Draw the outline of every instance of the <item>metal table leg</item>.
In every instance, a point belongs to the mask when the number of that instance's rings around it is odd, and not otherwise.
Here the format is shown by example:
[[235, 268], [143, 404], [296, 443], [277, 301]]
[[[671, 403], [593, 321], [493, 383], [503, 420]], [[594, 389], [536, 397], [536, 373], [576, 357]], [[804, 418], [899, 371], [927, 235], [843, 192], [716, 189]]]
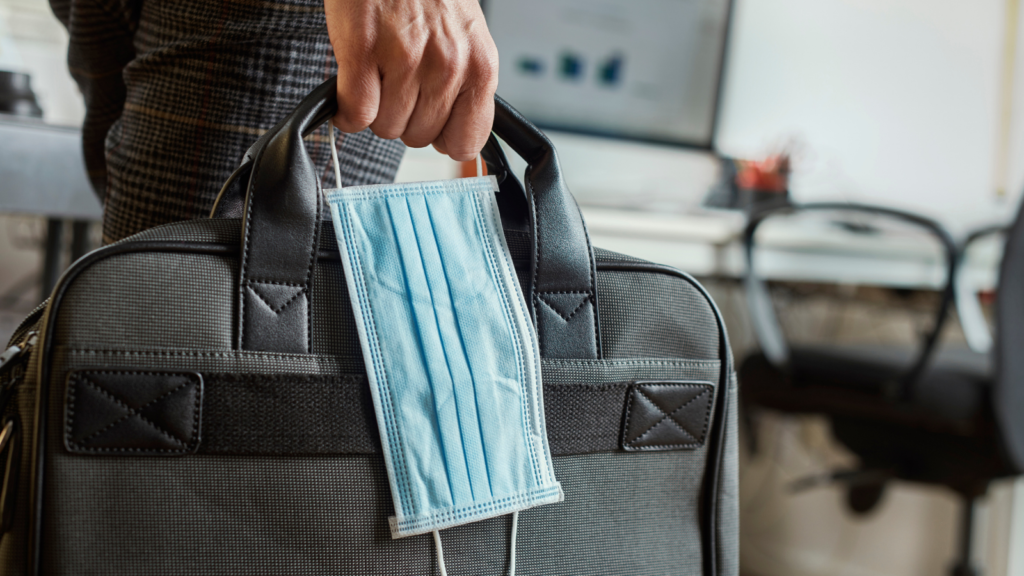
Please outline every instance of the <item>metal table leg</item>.
[[47, 220], [47, 232], [45, 246], [42, 285], [42, 300], [49, 297], [63, 269], [63, 258], [64, 223], [61, 219], [51, 218]]
[[92, 248], [89, 235], [89, 228], [90, 222], [82, 220], [73, 220], [72, 225], [71, 256], [71, 262], [73, 263], [90, 251]]

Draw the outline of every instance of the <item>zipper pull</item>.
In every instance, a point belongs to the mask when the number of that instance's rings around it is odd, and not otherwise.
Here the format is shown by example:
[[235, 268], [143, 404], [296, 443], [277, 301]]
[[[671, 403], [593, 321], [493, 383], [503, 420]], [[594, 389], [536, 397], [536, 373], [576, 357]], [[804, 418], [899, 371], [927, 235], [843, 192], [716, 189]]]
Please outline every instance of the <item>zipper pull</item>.
[[29, 352], [34, 347], [38, 340], [38, 331], [31, 331], [17, 344], [10, 347], [0, 355], [0, 374], [11, 365], [12, 361]]

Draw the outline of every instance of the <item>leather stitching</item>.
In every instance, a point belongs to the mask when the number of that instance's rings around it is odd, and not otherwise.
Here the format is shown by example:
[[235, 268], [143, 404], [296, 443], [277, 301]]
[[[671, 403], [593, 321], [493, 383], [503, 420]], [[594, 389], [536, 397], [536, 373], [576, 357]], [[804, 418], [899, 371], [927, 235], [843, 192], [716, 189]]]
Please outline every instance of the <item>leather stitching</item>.
[[[549, 292], [538, 294], [538, 299], [554, 312], [560, 317], [567, 322], [571, 320], [579, 310], [590, 302], [589, 292], [580, 292], [578, 293], [588, 294], [588, 297], [581, 302], [567, 317], [554, 307], [551, 303], [544, 299], [543, 294], [549, 294]], [[575, 292], [559, 292], [562, 293], [577, 293]]]
[[540, 325], [542, 321], [538, 312], [537, 302], [540, 298], [537, 291], [538, 287], [537, 282], [540, 265], [541, 242], [540, 223], [537, 215], [536, 200], [533, 187], [532, 178], [532, 166], [528, 165], [525, 179], [526, 183], [528, 200], [533, 218], [534, 228], [533, 233], [534, 255], [533, 263], [534, 267], [531, 290], [533, 297], [532, 307], [533, 316], [537, 325], [536, 330], [540, 352], [542, 357], [545, 355], [545, 332]]
[[305, 284], [292, 283], [286, 282], [282, 282], [270, 280], [252, 279], [245, 280], [249, 283], [267, 284], [272, 285], [286, 286], [300, 288], [304, 288]]
[[[323, 198], [321, 191], [321, 184], [319, 179], [315, 177], [316, 187], [316, 212], [314, 222], [314, 231], [312, 240], [312, 244], [310, 248], [304, 292], [311, 292], [312, 279], [315, 267], [319, 244], [319, 239], [322, 222]], [[307, 315], [306, 352], [311, 354], [312, 348], [312, 321], [313, 307], [311, 301], [307, 307]], [[328, 130], [333, 130], [333, 125], [328, 122]]]
[[[306, 279], [303, 292], [308, 292], [314, 271], [319, 240], [319, 234], [322, 217], [323, 203], [321, 197], [319, 180], [315, 178], [317, 187], [316, 200], [316, 212], [314, 220], [315, 229], [309, 254]], [[241, 274], [243, 286], [249, 284], [248, 261], [252, 227], [246, 221], [245, 226], [245, 239], [243, 245], [241, 263]], [[245, 332], [247, 323], [245, 319], [245, 299], [243, 290], [239, 304], [239, 347], [243, 348], [245, 344]], [[311, 349], [312, 319], [312, 306], [309, 305], [307, 311], [306, 354], [310, 353]], [[251, 181], [256, 182], [265, 154], [265, 148], [260, 153], [253, 166]], [[242, 217], [246, 219], [250, 217], [253, 200], [253, 194], [247, 194], [245, 210]], [[274, 310], [276, 314], [283, 310], [284, 306], [278, 310]], [[258, 297], [266, 303], [265, 299], [257, 293]]]
[[[201, 405], [201, 397], [197, 393], [193, 416], [193, 426], [190, 438], [184, 440], [151, 420], [141, 415], [142, 411], [188, 386], [197, 384], [194, 380], [185, 374], [186, 381], [136, 409], [134, 409], [82, 373], [73, 374], [73, 382], [86, 384], [104, 396], [110, 401], [128, 411], [125, 415], [112, 422], [103, 428], [78, 441], [71, 439], [71, 426], [74, 419], [74, 385], [69, 392], [69, 400], [68, 417], [66, 428], [70, 442], [85, 450], [114, 452], [119, 451], [161, 451], [176, 452], [180, 450], [156, 449], [114, 448], [91, 447], [86, 444], [103, 433], [126, 421], [134, 416], [167, 438], [181, 445], [183, 449], [188, 449], [191, 442], [195, 439], [199, 421], [198, 413]], [[122, 372], [114, 371], [101, 371], [97, 374], [153, 374], [148, 372], [128, 371]]]
[[[242, 286], [240, 286], [241, 292], [239, 300], [239, 349], [244, 349], [245, 341], [245, 331], [247, 323], [245, 319], [245, 306], [244, 285], [248, 278], [248, 260], [252, 227], [248, 221], [249, 213], [250, 215], [253, 199], [251, 193], [246, 193], [246, 202], [243, 213], [243, 223], [245, 230], [245, 236], [242, 249], [241, 262], [241, 272]], [[265, 148], [260, 152], [254, 163], [251, 175], [251, 182], [257, 181], [258, 176], [265, 153]]]
[[[112, 402], [128, 410], [128, 414], [110, 423], [110, 424], [96, 432], [78, 441], [79, 444], [86, 444], [102, 434], [133, 417], [136, 416], [143, 422], [162, 434], [169, 439], [181, 445], [186, 445], [186, 442], [182, 440], [172, 433], [155, 423], [140, 414], [138, 410], [133, 410], [115, 397], [86, 379], [82, 379], [82, 383], [89, 385], [93, 388], [105, 396]], [[140, 410], [147, 408], [156, 402], [181, 389], [184, 384], [142, 407]]]
[[[688, 401], [670, 413], [666, 413], [662, 407], [653, 399], [645, 393], [639, 386], [635, 391], [652, 403], [657, 410], [664, 416], [629, 443], [634, 444], [646, 436], [656, 427], [666, 420], [671, 419], [674, 423], [675, 421], [672, 415], [678, 412], [703, 396], [707, 393], [706, 389], [692, 398]], [[693, 435], [685, 431], [689, 436], [693, 437]]]
[[583, 229], [588, 252], [587, 256], [589, 265], [590, 281], [589, 287], [590, 301], [593, 302], [593, 319], [591, 326], [594, 338], [594, 342], [598, 359], [603, 357], [600, 337], [598, 329], [598, 312], [596, 304], [596, 266], [592, 247], [586, 222], [577, 205], [577, 210]]
[[[305, 288], [299, 291], [276, 309], [270, 303], [253, 285], [258, 283], [262, 284], [264, 282], [249, 281], [248, 286], [249, 290], [261, 300], [272, 311], [276, 314], [279, 314], [297, 299], [305, 294], [306, 290]], [[294, 285], [288, 284], [289, 287]]]
[[[707, 394], [712, 389], [698, 384], [663, 384], [669, 386], [696, 387], [703, 387], [702, 391], [682, 405], [677, 408], [670, 413], [666, 413], [662, 407], [643, 390], [641, 386], [634, 387], [635, 394], [630, 394], [627, 401], [625, 420], [627, 428], [623, 430], [624, 436], [628, 431], [628, 423], [631, 421], [634, 395], [639, 394], [649, 401], [659, 413], [664, 414], [662, 418], [646, 429], [643, 433], [628, 441], [623, 437], [624, 445], [637, 450], [649, 450], [694, 447], [702, 445], [704, 433], [707, 428], [708, 420], [713, 402], [709, 402], [704, 416], [701, 438], [695, 436], [683, 427], [673, 416], [681, 410]], [[677, 443], [646, 446], [636, 446], [636, 444], [668, 418], [673, 425], [688, 436], [695, 440], [691, 443]]]

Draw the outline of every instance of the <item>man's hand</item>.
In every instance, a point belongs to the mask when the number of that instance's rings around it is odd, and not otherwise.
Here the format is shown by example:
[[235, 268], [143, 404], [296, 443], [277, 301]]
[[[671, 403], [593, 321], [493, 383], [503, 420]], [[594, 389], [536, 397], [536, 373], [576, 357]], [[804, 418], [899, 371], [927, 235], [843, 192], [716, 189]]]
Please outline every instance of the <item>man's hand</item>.
[[329, 35], [338, 61], [338, 112], [334, 123], [345, 132], [354, 133], [369, 127], [379, 137], [387, 139], [401, 138], [406, 145], [419, 148], [429, 144], [458, 161], [472, 160], [487, 141], [493, 120], [493, 100], [498, 78], [498, 54], [485, 22], [478, 0], [324, 0]]

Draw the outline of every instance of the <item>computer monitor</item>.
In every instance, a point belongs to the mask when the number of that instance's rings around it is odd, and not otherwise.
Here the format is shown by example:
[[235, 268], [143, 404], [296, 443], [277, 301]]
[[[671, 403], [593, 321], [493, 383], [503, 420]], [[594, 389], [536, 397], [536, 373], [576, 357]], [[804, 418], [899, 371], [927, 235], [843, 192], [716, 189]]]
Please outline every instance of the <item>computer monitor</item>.
[[532, 121], [544, 128], [710, 149], [713, 141], [731, 0], [484, 0], [485, 16], [501, 57], [498, 93]]

